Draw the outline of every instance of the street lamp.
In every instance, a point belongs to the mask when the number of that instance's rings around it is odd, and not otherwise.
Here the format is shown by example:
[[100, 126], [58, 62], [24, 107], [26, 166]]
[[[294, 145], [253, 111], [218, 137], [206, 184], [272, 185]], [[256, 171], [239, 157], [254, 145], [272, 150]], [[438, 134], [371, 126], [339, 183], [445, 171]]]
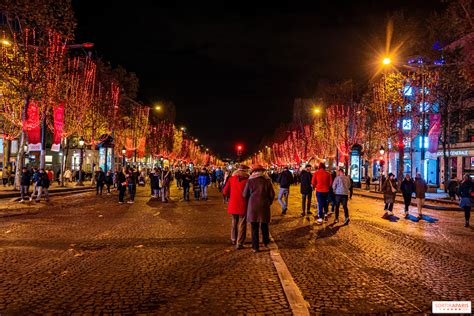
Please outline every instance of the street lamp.
[[313, 113], [317, 115], [321, 114], [321, 109], [319, 107], [315, 107], [313, 110]]
[[84, 142], [85, 144], [83, 137], [81, 137], [79, 141], [80, 150], [79, 169], [79, 180], [77, 184], [75, 185], [80, 186], [84, 186], [83, 181], [82, 168], [83, 164], [84, 146]]
[[163, 109], [162, 108], [161, 105], [157, 105], [156, 107], [155, 105], [155, 110], [159, 112]]
[[125, 158], [126, 153], [126, 149], [124, 146], [122, 149], [122, 167], [125, 167], [126, 161], [126, 156]]
[[11, 46], [11, 42], [6, 39], [2, 39], [1, 42], [2, 45], [7, 46]]
[[386, 65], [392, 64], [390, 63], [392, 62], [391, 59], [389, 57], [385, 57], [382, 61], [383, 64]]
[[186, 128], [185, 127], [181, 127], [180, 130], [184, 132], [186, 131]]
[[198, 138], [195, 138], [194, 141], [195, 142], [197, 143], [199, 141]]

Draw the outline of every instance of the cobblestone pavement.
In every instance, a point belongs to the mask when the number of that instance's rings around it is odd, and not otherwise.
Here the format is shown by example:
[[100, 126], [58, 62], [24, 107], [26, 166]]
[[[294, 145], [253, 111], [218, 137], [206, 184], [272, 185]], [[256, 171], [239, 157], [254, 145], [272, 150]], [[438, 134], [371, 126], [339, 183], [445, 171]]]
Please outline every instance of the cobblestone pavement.
[[[217, 315], [257, 313], [268, 314], [292, 314], [268, 252], [253, 254], [248, 250], [236, 251], [229, 245], [229, 219], [221, 199], [215, 189], [211, 189], [211, 199], [206, 202], [178, 202], [177, 190], [172, 191], [173, 202], [166, 204], [150, 200], [148, 188], [139, 190], [136, 204], [117, 205], [117, 195], [97, 197], [92, 193], [83, 193], [68, 197], [53, 198], [51, 202], [30, 205], [8, 204], [9, 217], [0, 218], [0, 314], [113, 314], [208, 314]], [[332, 225], [332, 217], [327, 224], [319, 226], [314, 220], [300, 217], [299, 187], [291, 187], [289, 212], [282, 217], [277, 201], [273, 208], [274, 215], [270, 229], [284, 259], [313, 314], [394, 313], [403, 314], [430, 313], [432, 300], [474, 300], [474, 229], [463, 227], [463, 213], [425, 210], [425, 218], [417, 223], [415, 217], [402, 218], [402, 205], [395, 205], [396, 218], [382, 219], [383, 202], [357, 197], [350, 202], [351, 220], [350, 226]], [[0, 209], [4, 210], [7, 201], [0, 201]]]
[[[371, 199], [356, 197], [349, 203], [351, 223], [344, 227], [341, 222], [334, 225], [332, 216], [326, 224], [318, 225], [313, 218], [301, 218], [299, 187], [291, 187], [289, 210], [286, 216], [281, 216], [279, 206], [273, 209], [274, 217], [270, 228], [285, 261], [296, 282], [310, 306], [310, 311], [315, 314], [368, 313], [398, 313], [403, 314], [430, 313], [432, 300], [474, 300], [474, 229], [463, 227], [464, 219], [462, 212], [424, 210], [424, 218], [418, 222], [415, 217], [417, 213], [416, 207], [411, 207], [412, 216], [406, 219], [402, 216], [403, 205], [395, 205], [394, 212], [396, 216], [386, 219], [382, 218], [383, 213], [383, 202]], [[345, 219], [341, 208], [340, 221]]]
[[[212, 188], [210, 201], [177, 202], [180, 191], [172, 190], [172, 202], [166, 204], [150, 200], [148, 189], [139, 189], [136, 204], [117, 205], [117, 195], [96, 197], [94, 193], [85, 193], [69, 197], [53, 198], [50, 204], [9, 206], [10, 211], [23, 210], [24, 215], [0, 218], [0, 314], [97, 314], [134, 314], [139, 313], [162, 314], [235, 314], [252, 313], [275, 314], [291, 314], [288, 304], [268, 252], [254, 254], [248, 249], [237, 251], [231, 247], [229, 237], [229, 219], [221, 199]], [[2, 201], [1, 208], [7, 203]]]

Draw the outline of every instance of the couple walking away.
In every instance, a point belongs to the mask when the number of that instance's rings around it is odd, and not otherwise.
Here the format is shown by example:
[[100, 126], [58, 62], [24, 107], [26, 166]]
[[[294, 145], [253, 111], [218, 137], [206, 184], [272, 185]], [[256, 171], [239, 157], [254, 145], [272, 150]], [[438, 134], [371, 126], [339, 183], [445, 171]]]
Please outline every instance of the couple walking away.
[[265, 173], [265, 168], [259, 164], [252, 167], [250, 174], [248, 173], [249, 167], [244, 165], [240, 165], [227, 182], [223, 190], [223, 195], [229, 199], [228, 212], [232, 217], [231, 240], [233, 245], [236, 245], [236, 249], [242, 249], [246, 236], [246, 231], [247, 221], [251, 223], [252, 234], [252, 252], [258, 252], [260, 244], [259, 239], [260, 229], [262, 232], [263, 243], [266, 248], [270, 242], [269, 231], [269, 225], [271, 217], [270, 207], [273, 202], [275, 195], [271, 180]]

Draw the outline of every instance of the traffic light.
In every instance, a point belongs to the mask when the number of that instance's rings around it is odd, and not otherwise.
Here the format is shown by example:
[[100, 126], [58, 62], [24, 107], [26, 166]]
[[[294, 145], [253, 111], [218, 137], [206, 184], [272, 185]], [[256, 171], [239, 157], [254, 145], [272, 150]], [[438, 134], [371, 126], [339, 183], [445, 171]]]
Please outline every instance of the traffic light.
[[385, 163], [383, 156], [380, 156], [379, 161], [380, 166], [383, 166]]

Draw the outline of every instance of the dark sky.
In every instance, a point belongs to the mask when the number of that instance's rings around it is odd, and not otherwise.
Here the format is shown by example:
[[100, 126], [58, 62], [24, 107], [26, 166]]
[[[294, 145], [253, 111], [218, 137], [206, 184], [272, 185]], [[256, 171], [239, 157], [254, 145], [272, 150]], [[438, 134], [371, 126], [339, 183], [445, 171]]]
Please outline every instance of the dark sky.
[[190, 133], [223, 157], [233, 154], [236, 142], [244, 143], [248, 154], [255, 150], [263, 136], [271, 134], [281, 123], [291, 121], [293, 98], [312, 96], [318, 80], [352, 78], [364, 81], [369, 77], [369, 66], [373, 53], [373, 47], [383, 49], [383, 43], [374, 44], [372, 39], [385, 31], [384, 19], [391, 11], [403, 9], [409, 15], [423, 18], [440, 4], [438, 0], [412, 1], [312, 1], [307, 6], [296, 0], [286, 6], [258, 7], [237, 2], [222, 1], [220, 5], [206, 6], [201, 0], [198, 7], [191, 7], [182, 2], [183, 6], [162, 5], [163, 1], [128, 1], [126, 6], [117, 1], [72, 0], [78, 21], [77, 40], [94, 42], [98, 54], [115, 65], [121, 64], [128, 70], [137, 74], [140, 80], [139, 99], [146, 104], [165, 99], [176, 103], [177, 123], [187, 126]]

